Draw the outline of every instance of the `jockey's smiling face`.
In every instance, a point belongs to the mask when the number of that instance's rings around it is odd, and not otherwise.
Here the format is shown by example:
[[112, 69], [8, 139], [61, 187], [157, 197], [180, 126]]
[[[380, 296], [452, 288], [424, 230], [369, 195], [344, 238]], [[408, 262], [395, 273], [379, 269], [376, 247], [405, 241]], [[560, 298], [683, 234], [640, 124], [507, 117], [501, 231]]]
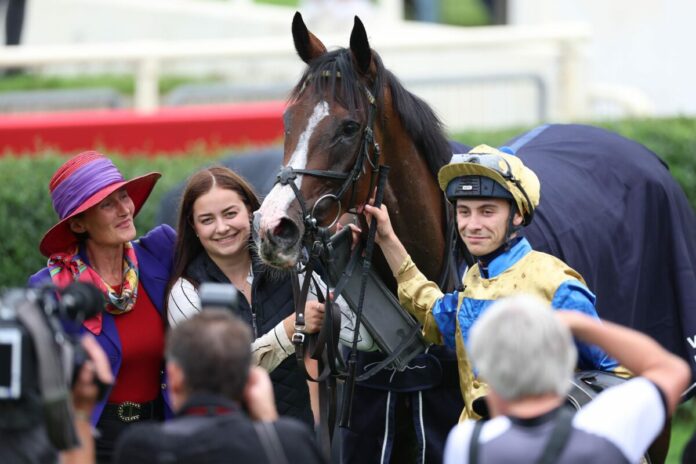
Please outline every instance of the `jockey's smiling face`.
[[[507, 200], [496, 198], [458, 198], [456, 204], [458, 229], [461, 237], [470, 253], [475, 256], [484, 256], [498, 249], [506, 240], [508, 221], [510, 210], [510, 204]], [[523, 219], [520, 214], [516, 213], [513, 220], [514, 225], [520, 225]]]

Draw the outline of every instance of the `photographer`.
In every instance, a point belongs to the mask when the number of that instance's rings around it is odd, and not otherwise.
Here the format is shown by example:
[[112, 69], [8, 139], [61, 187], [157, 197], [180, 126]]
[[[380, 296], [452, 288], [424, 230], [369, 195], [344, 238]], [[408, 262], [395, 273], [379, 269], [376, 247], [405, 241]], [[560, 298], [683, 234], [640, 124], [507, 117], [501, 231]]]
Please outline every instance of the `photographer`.
[[167, 462], [246, 463], [270, 462], [274, 463], [321, 463], [322, 459], [310, 431], [300, 422], [291, 418], [278, 418], [269, 377], [263, 369], [251, 366], [251, 330], [244, 322], [227, 311], [209, 309], [196, 314], [170, 331], [167, 338], [166, 351], [169, 394], [177, 414], [175, 418], [163, 424], [139, 424], [126, 431], [117, 442], [114, 462], [118, 464], [130, 464], [160, 462], [165, 458]]
[[79, 323], [99, 311], [103, 301], [97, 290], [83, 284], [72, 284], [59, 292], [62, 296], [60, 302], [55, 299], [53, 287], [36, 290], [9, 290], [0, 300], [0, 422], [0, 463], [55, 463], [58, 457], [57, 453], [62, 450], [62, 462], [94, 462], [94, 442], [89, 417], [96, 402], [103, 397], [113, 379], [107, 356], [92, 335], [79, 339], [64, 330], [60, 321]]

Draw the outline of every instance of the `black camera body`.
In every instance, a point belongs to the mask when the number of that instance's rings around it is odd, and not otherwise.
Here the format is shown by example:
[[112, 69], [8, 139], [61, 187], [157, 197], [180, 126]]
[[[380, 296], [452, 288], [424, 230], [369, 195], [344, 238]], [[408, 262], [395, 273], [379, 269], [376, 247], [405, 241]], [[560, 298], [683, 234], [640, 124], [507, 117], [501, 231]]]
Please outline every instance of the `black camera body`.
[[239, 293], [235, 287], [231, 284], [215, 283], [202, 283], [199, 288], [198, 291], [202, 309], [218, 309], [231, 311], [234, 314], [238, 314], [239, 308]]
[[31, 371], [32, 360], [28, 353], [32, 353], [31, 339], [29, 334], [25, 328], [15, 320], [9, 320], [2, 316], [3, 309], [0, 309], [0, 401], [18, 400], [27, 389], [28, 384], [32, 384], [34, 375], [30, 376], [25, 374]]
[[45, 424], [52, 443], [58, 450], [71, 447], [71, 440], [64, 430], [72, 429], [70, 402], [70, 388], [87, 356], [78, 340], [79, 328], [83, 321], [99, 313], [104, 308], [104, 300], [100, 291], [91, 285], [80, 283], [74, 283], [61, 290], [51, 286], [35, 289], [11, 289], [5, 292], [0, 299], [0, 432], [27, 430]]

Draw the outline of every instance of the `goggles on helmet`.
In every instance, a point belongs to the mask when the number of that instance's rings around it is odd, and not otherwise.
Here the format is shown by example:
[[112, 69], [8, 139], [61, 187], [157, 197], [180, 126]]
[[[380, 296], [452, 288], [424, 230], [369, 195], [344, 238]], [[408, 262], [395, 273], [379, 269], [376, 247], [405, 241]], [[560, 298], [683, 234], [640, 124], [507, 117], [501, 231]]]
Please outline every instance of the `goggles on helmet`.
[[498, 154], [486, 153], [469, 153], [465, 154], [454, 154], [449, 164], [462, 163], [467, 163], [478, 164], [498, 172], [504, 179], [508, 180], [515, 181], [510, 165], [507, 160]]
[[[513, 200], [524, 218], [525, 226], [531, 222], [535, 207], [538, 203], [539, 186], [536, 176], [517, 159], [482, 144], [466, 154], [454, 154], [449, 164], [442, 168], [438, 176], [441, 187], [450, 201], [460, 198], [488, 197]], [[531, 200], [524, 185], [531, 185], [535, 200]]]

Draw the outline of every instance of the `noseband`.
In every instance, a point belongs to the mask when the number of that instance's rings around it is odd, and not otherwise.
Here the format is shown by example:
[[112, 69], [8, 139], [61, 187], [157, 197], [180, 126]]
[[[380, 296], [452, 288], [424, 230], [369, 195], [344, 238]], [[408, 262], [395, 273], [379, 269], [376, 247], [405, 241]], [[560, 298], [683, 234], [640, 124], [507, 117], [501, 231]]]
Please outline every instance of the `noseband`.
[[[329, 229], [335, 225], [341, 216], [341, 201], [346, 192], [351, 188], [351, 197], [347, 211], [355, 206], [356, 185], [364, 170], [365, 160], [371, 165], [370, 192], [375, 184], [380, 153], [380, 148], [374, 137], [374, 125], [377, 111], [376, 98], [377, 82], [375, 82], [375, 88], [373, 92], [364, 85], [362, 87], [369, 104], [367, 121], [363, 131], [355, 162], [350, 172], [342, 172], [330, 170], [300, 169], [295, 169], [290, 166], [282, 167], [276, 178], [276, 184], [287, 185], [291, 187], [302, 210], [303, 222], [305, 226], [305, 237], [318, 232], [317, 220], [315, 216], [316, 207], [323, 201], [329, 199], [335, 200], [338, 205], [338, 212], [332, 223], [324, 229]], [[317, 199], [310, 211], [304, 197], [294, 181], [298, 175], [305, 175], [334, 180], [343, 180], [342, 186], [334, 193], [326, 194]], [[325, 77], [331, 77], [330, 71], [325, 71], [320, 76]], [[341, 77], [339, 72], [336, 77]], [[372, 148], [372, 156], [369, 155]], [[311, 76], [305, 82], [305, 86], [307, 81]]]

